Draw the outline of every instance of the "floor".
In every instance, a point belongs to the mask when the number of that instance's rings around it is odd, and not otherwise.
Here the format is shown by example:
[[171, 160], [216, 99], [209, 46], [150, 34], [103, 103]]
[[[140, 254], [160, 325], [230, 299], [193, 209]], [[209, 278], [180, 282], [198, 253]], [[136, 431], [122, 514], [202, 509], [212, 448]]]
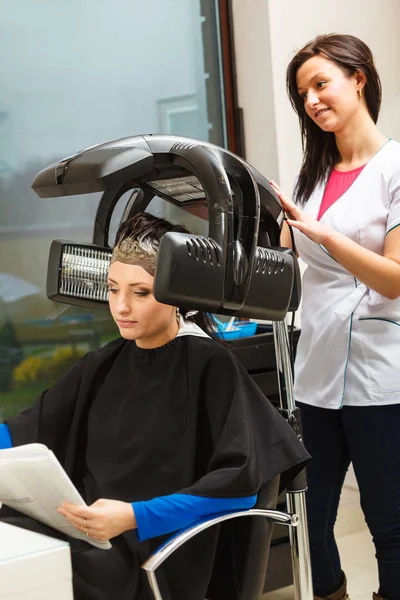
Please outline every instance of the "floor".
[[[372, 600], [372, 592], [378, 590], [378, 579], [374, 548], [370, 534], [366, 526], [359, 502], [359, 494], [353, 472], [349, 471], [342, 493], [338, 518], [335, 530], [342, 562], [342, 567], [346, 574], [348, 581], [348, 592], [351, 600]], [[294, 596], [293, 587], [291, 586], [286, 588], [269, 593], [263, 596], [263, 600], [293, 600]]]

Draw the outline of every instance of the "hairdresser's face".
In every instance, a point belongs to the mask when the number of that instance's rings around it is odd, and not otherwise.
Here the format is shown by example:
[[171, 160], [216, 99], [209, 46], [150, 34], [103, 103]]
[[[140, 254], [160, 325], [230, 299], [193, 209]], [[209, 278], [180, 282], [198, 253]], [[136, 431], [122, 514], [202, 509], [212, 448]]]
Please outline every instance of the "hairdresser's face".
[[297, 82], [298, 93], [303, 100], [306, 113], [322, 130], [336, 134], [343, 131], [354, 123], [357, 115], [366, 108], [365, 101], [359, 97], [357, 89], [364, 87], [363, 75], [357, 74], [349, 76], [335, 63], [319, 55], [318, 55], [309, 59], [298, 69], [296, 78]]
[[175, 338], [178, 331], [178, 325], [176, 315], [176, 308], [157, 302], [153, 294], [154, 277], [141, 267], [116, 261], [110, 267], [108, 277], [110, 310], [123, 338], [130, 340], [135, 340], [138, 346], [144, 348], [155, 348], [163, 345]]

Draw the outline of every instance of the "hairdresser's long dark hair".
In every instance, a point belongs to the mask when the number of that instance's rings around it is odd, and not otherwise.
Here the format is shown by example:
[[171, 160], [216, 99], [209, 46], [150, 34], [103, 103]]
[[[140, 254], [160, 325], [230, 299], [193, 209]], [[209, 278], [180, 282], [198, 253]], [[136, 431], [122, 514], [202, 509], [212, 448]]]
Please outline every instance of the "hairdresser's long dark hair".
[[372, 119], [376, 124], [381, 104], [381, 82], [375, 66], [373, 56], [368, 46], [358, 38], [351, 35], [329, 34], [317, 37], [296, 54], [288, 66], [286, 79], [287, 91], [292, 105], [299, 118], [301, 131], [303, 154], [303, 161], [295, 192], [295, 200], [302, 205], [306, 202], [317, 185], [327, 177], [340, 158], [334, 134], [330, 132], [324, 132], [306, 113], [303, 99], [298, 95], [296, 77], [298, 69], [309, 59], [317, 55], [321, 55], [335, 63], [350, 77], [360, 70], [366, 77], [366, 84], [364, 88], [365, 100]]
[[[184, 225], [175, 225], [164, 219], [156, 217], [148, 213], [138, 213], [121, 224], [116, 235], [115, 245], [124, 239], [137, 240], [145, 243], [149, 243], [154, 249], [158, 249], [162, 236], [168, 232], [191, 233]], [[202, 312], [198, 312], [193, 316], [189, 318], [200, 327], [211, 337], [217, 341], [219, 340], [215, 333], [215, 324], [211, 315]], [[180, 312], [184, 318], [190, 310], [179, 307]], [[154, 276], [153, 272], [149, 274]]]

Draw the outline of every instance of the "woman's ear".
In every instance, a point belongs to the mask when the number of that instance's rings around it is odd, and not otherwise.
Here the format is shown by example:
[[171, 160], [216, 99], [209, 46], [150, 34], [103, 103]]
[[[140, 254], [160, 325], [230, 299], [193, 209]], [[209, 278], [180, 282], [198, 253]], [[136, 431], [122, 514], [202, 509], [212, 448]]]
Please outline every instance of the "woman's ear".
[[364, 90], [364, 88], [367, 82], [367, 77], [366, 79], [365, 73], [360, 70], [356, 70], [355, 74], [354, 75], [356, 82], [358, 91], [359, 89]]

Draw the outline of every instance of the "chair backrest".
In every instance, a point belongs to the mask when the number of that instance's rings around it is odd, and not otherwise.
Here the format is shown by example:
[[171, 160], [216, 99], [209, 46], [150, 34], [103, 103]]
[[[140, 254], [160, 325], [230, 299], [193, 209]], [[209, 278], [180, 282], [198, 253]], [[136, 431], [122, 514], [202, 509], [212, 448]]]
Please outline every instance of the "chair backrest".
[[[207, 600], [259, 600], [263, 592], [273, 527], [273, 523], [259, 517], [249, 517], [226, 522], [221, 525], [219, 538], [212, 576], [207, 594]], [[259, 492], [256, 507], [266, 509], [276, 509], [279, 487], [279, 476], [263, 486]]]

